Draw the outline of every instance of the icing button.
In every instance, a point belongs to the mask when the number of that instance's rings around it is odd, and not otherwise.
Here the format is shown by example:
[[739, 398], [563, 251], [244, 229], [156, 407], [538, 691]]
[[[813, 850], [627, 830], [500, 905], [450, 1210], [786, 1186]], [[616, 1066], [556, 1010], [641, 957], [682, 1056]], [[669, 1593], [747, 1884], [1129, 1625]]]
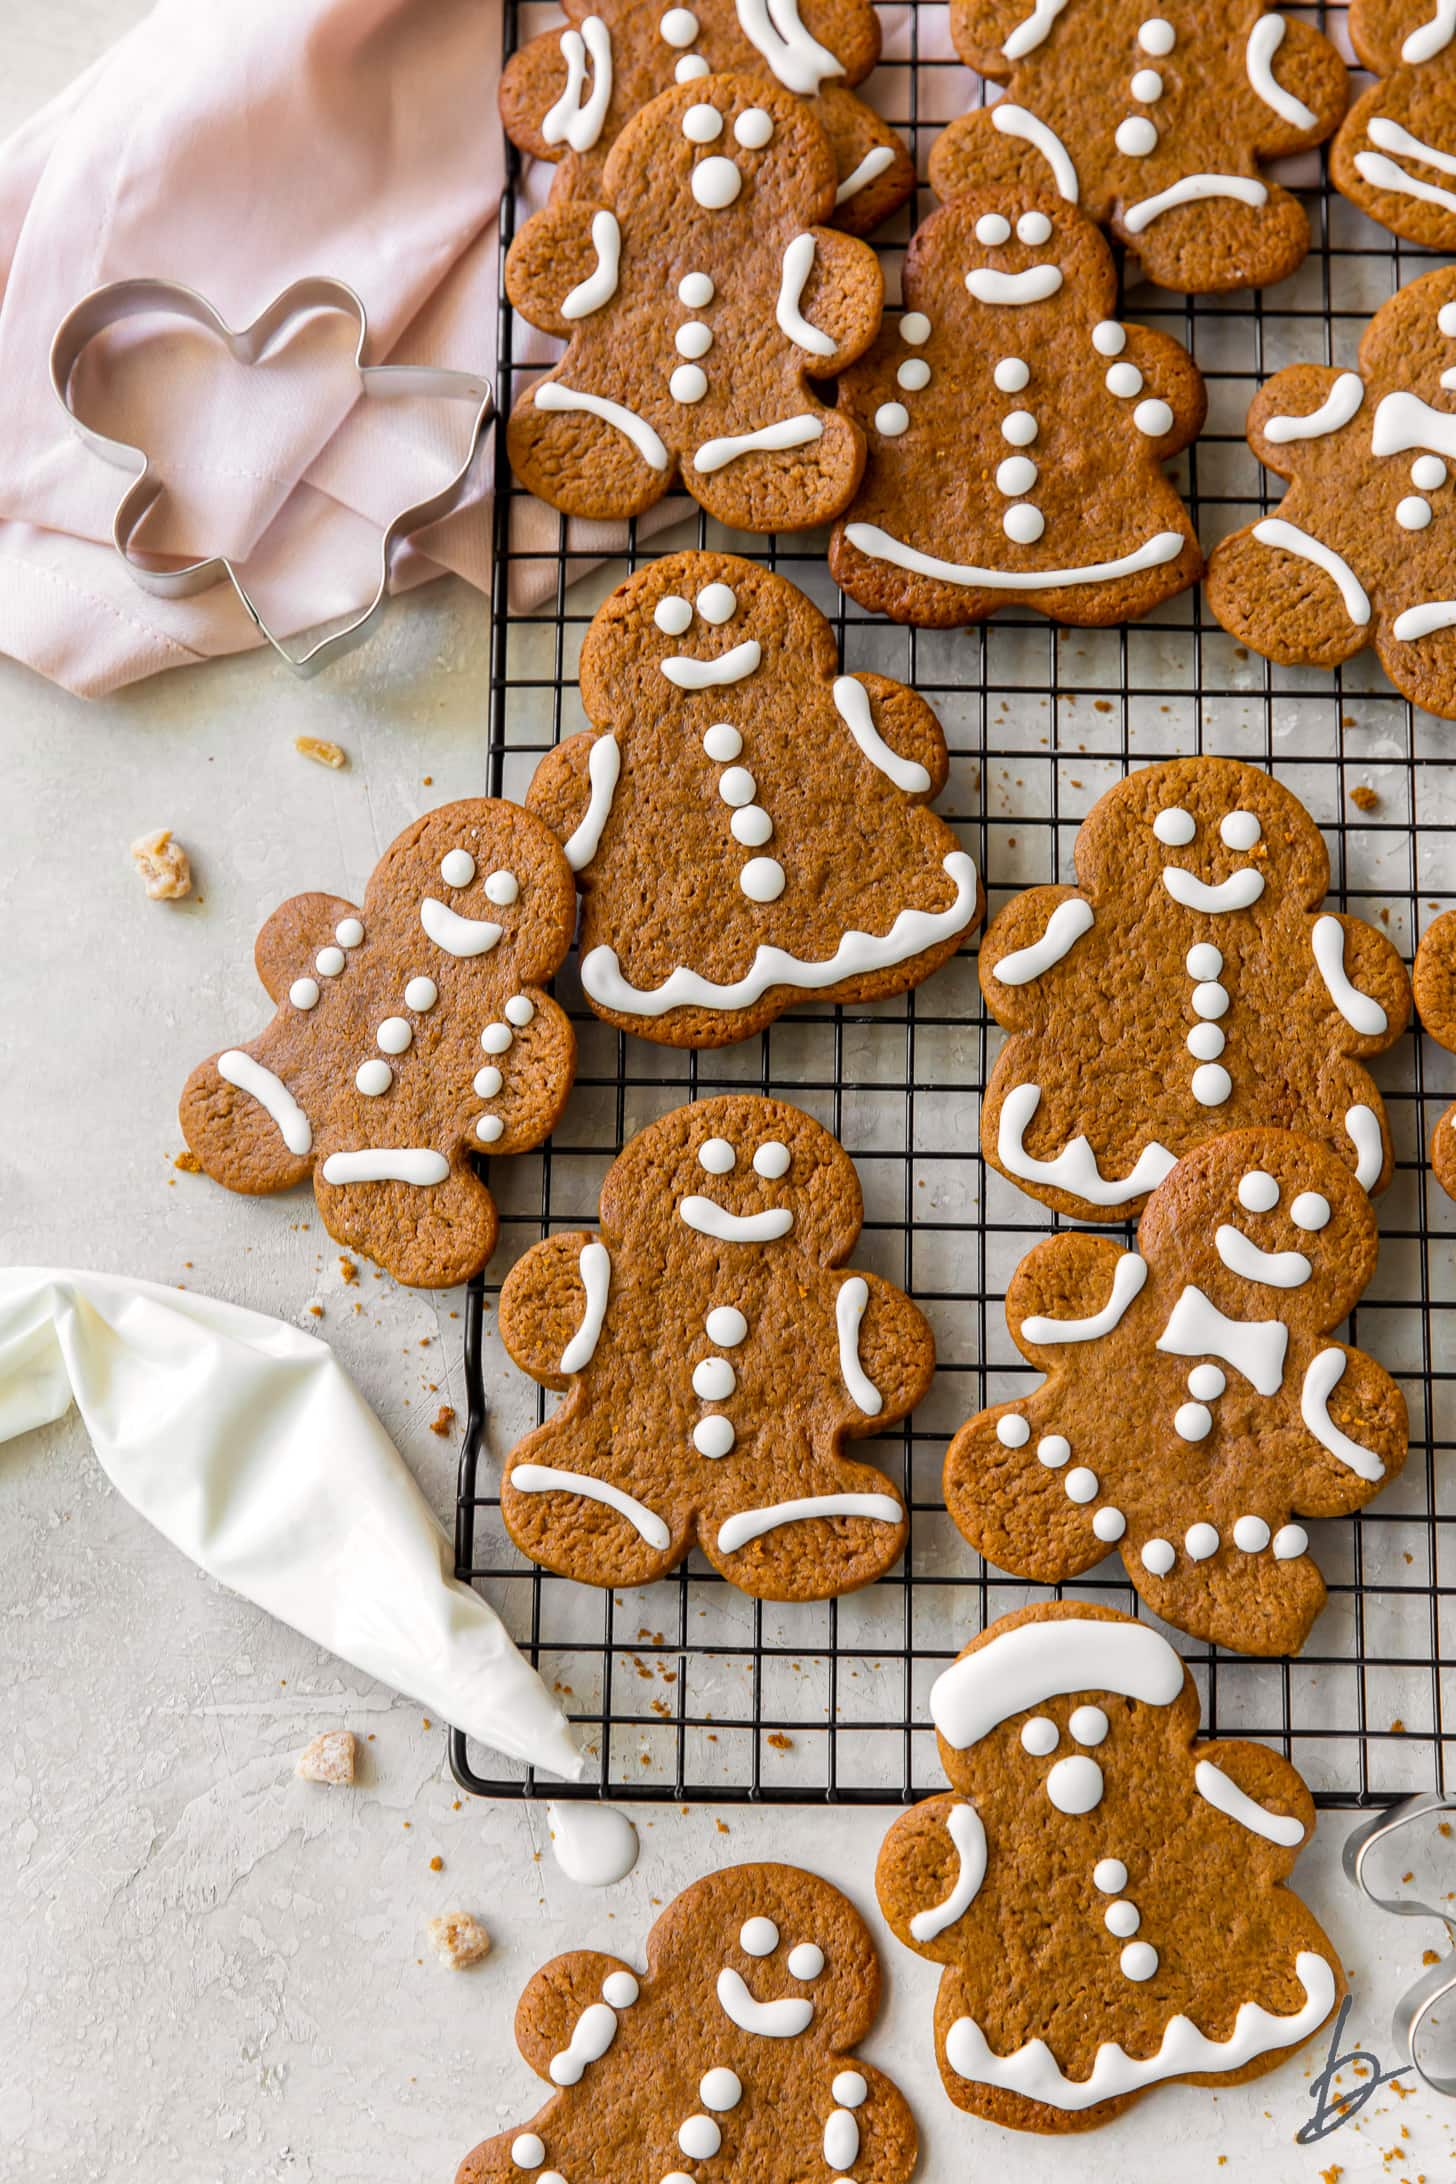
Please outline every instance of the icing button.
[[997, 1420], [996, 1431], [997, 1439], [1004, 1447], [1013, 1448], [1024, 1446], [1030, 1438], [1030, 1426], [1021, 1414], [1009, 1413]]
[[391, 1017], [381, 1022], [376, 1033], [376, 1042], [383, 1054], [397, 1056], [408, 1049], [413, 1040], [413, 1029], [407, 1020], [401, 1017]]
[[901, 436], [907, 431], [910, 420], [908, 411], [903, 403], [890, 401], [879, 406], [875, 412], [874, 421], [875, 429], [882, 437], [893, 438]]
[[757, 784], [752, 774], [740, 765], [728, 768], [719, 779], [718, 793], [722, 801], [732, 807], [740, 807], [751, 803], [755, 797]]
[[302, 977], [293, 982], [289, 990], [290, 1001], [297, 1008], [304, 1011], [311, 1010], [317, 1003], [320, 997], [320, 989], [314, 978]]
[[1040, 1462], [1048, 1468], [1059, 1468], [1069, 1460], [1071, 1453], [1071, 1444], [1065, 1436], [1055, 1434], [1046, 1436], [1039, 1440], [1037, 1447], [1037, 1455]]
[[516, 1028], [524, 1028], [534, 1020], [536, 1009], [529, 997], [523, 994], [518, 994], [508, 999], [505, 1005], [504, 1014], [507, 1021]]
[[1282, 1561], [1296, 1558], [1306, 1552], [1309, 1544], [1307, 1532], [1300, 1525], [1291, 1523], [1281, 1528], [1274, 1536], [1272, 1545], [1275, 1558]]
[[335, 930], [335, 938], [345, 950], [352, 949], [361, 944], [364, 938], [364, 927], [361, 921], [356, 918], [347, 918], [339, 922]]
[[488, 1065], [478, 1071], [473, 1081], [476, 1095], [485, 1099], [495, 1098], [502, 1088], [503, 1080], [501, 1071], [493, 1065]]
[[1126, 347], [1127, 335], [1124, 327], [1116, 321], [1105, 320], [1098, 323], [1093, 329], [1092, 340], [1094, 348], [1099, 355], [1113, 357], [1120, 355]]
[[410, 979], [406, 985], [404, 997], [407, 1006], [419, 1013], [425, 1013], [434, 1007], [438, 999], [438, 989], [435, 981], [426, 976], [418, 976]]
[[1169, 1540], [1154, 1537], [1144, 1544], [1140, 1552], [1140, 1559], [1145, 1569], [1155, 1577], [1164, 1577], [1172, 1570], [1176, 1557], [1174, 1547]]
[[1244, 1552], [1255, 1553], [1263, 1550], [1270, 1542], [1270, 1527], [1266, 1521], [1254, 1515], [1243, 1515], [1236, 1520], [1233, 1531], [1235, 1545]]
[[1079, 1466], [1068, 1473], [1064, 1482], [1066, 1493], [1071, 1500], [1079, 1504], [1086, 1504], [1094, 1499], [1099, 1489], [1099, 1482], [1095, 1473], [1089, 1467]]
[[342, 949], [336, 946], [327, 946], [319, 951], [315, 961], [315, 969], [323, 976], [329, 977], [338, 975], [344, 969], [345, 959]]
[[493, 1115], [485, 1115], [478, 1119], [475, 1128], [477, 1137], [484, 1143], [493, 1143], [499, 1140], [504, 1132], [504, 1124], [500, 1117]]
[[1019, 1739], [1024, 1750], [1033, 1757], [1045, 1757], [1055, 1750], [1059, 1741], [1059, 1734], [1056, 1724], [1049, 1717], [1037, 1716], [1024, 1723]]
[[754, 902], [766, 904], [778, 899], [786, 886], [786, 876], [782, 867], [774, 858], [757, 857], [745, 864], [739, 875], [739, 884], [743, 893]]
[[360, 1093], [369, 1097], [379, 1097], [389, 1089], [393, 1081], [393, 1072], [387, 1062], [375, 1058], [361, 1063], [355, 1075], [355, 1084]]
[[1093, 1883], [1102, 1894], [1118, 1895], [1126, 1886], [1128, 1879], [1128, 1869], [1121, 1860], [1110, 1857], [1098, 1862], [1093, 1871]]
[[1122, 1538], [1126, 1530], [1126, 1521], [1121, 1511], [1109, 1504], [1097, 1510], [1092, 1521], [1093, 1534], [1106, 1544], [1113, 1544]]
[[930, 319], [921, 311], [912, 311], [903, 314], [899, 321], [898, 330], [900, 338], [910, 346], [921, 346], [929, 337], [932, 329]]
[[692, 1437], [693, 1444], [698, 1453], [709, 1459], [721, 1459], [730, 1453], [735, 1444], [736, 1436], [732, 1423], [725, 1415], [717, 1414], [698, 1421], [693, 1430]]
[[1104, 1926], [1114, 1937], [1125, 1940], [1136, 1934], [1141, 1924], [1140, 1914], [1133, 1903], [1124, 1899], [1112, 1902], [1104, 1911]]
[[1232, 1080], [1226, 1068], [1217, 1063], [1205, 1063], [1194, 1070], [1191, 1080], [1193, 1095], [1200, 1105], [1214, 1107], [1226, 1103], [1232, 1092]]
[[485, 1027], [480, 1036], [481, 1047], [488, 1054], [498, 1055], [507, 1052], [514, 1043], [514, 1035], [509, 1026], [502, 1022], [492, 1022]]
[[680, 365], [672, 371], [669, 381], [669, 392], [673, 400], [684, 405], [692, 405], [702, 400], [708, 390], [707, 377], [699, 365], [690, 363]]
[[520, 2134], [515, 2138], [510, 2149], [512, 2161], [517, 2167], [528, 2170], [538, 2169], [545, 2160], [545, 2145], [539, 2135], [530, 2132]]
[[1147, 437], [1161, 437], [1171, 430], [1174, 420], [1174, 414], [1170, 406], [1162, 399], [1149, 399], [1139, 403], [1133, 413], [1133, 420], [1137, 429]]
[[1219, 1549], [1220, 1539], [1217, 1529], [1211, 1523], [1201, 1522], [1192, 1526], [1185, 1535], [1184, 1544], [1189, 1557], [1196, 1563], [1209, 1559]]
[[1136, 1982], [1142, 1982], [1153, 1977], [1158, 1968], [1159, 1960], [1157, 1950], [1145, 1942], [1131, 1942], [1121, 1951], [1120, 1966], [1126, 1978]]
[[866, 2100], [868, 2092], [867, 2081], [859, 2071], [845, 2070], [836, 2075], [831, 2087], [832, 2098], [840, 2105], [847, 2108], [858, 2108]]

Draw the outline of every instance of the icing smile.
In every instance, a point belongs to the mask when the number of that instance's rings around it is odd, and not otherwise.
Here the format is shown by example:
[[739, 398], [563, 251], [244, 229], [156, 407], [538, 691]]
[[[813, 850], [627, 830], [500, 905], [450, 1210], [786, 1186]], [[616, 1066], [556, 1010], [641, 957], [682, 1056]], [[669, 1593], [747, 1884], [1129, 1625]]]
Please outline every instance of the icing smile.
[[974, 268], [965, 275], [966, 289], [977, 301], [989, 304], [1010, 306], [1040, 302], [1058, 293], [1063, 285], [1063, 276], [1059, 266], [1049, 262], [1036, 265], [1018, 273], [1005, 273], [992, 268]]
[[787, 1235], [793, 1226], [794, 1216], [789, 1208], [772, 1208], [749, 1215], [733, 1214], [705, 1195], [690, 1194], [679, 1200], [678, 1211], [685, 1224], [699, 1233], [715, 1240], [749, 1243], [772, 1241]]
[[1163, 885], [1174, 901], [1184, 908], [1211, 914], [1234, 912], [1251, 907], [1264, 894], [1264, 874], [1252, 867], [1243, 867], [1218, 884], [1208, 884], [1182, 867], [1168, 866], [1162, 870]]
[[663, 674], [677, 687], [697, 690], [737, 683], [757, 671], [761, 662], [761, 648], [757, 640], [747, 639], [716, 659], [706, 660], [690, 655], [668, 656], [661, 664]]
[[719, 1974], [717, 1985], [718, 2000], [725, 2013], [740, 2030], [761, 2036], [780, 2038], [795, 2037], [807, 2029], [814, 2015], [814, 2005], [808, 1997], [787, 1996], [761, 2003], [754, 1997], [742, 1976], [735, 1968], [725, 1967]]
[[503, 927], [495, 922], [464, 917], [433, 897], [426, 896], [421, 902], [420, 919], [423, 930], [435, 944], [457, 958], [471, 958], [483, 955], [495, 948], [502, 936]]

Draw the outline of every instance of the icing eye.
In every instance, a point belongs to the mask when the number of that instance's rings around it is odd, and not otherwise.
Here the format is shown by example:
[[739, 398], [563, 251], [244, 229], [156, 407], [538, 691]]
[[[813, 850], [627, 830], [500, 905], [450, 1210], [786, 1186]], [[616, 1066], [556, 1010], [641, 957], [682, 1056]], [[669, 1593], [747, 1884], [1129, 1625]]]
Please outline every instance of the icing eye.
[[465, 849], [453, 849], [442, 858], [439, 869], [442, 880], [451, 888], [464, 888], [473, 881], [476, 871], [475, 858]]
[[603, 1982], [602, 1991], [603, 2000], [616, 2009], [629, 2008], [638, 2001], [641, 1987], [634, 1975], [626, 1971], [617, 1971], [607, 1975]]
[[1226, 846], [1237, 851], [1247, 852], [1255, 847], [1262, 835], [1261, 825], [1255, 813], [1244, 810], [1235, 810], [1225, 815], [1220, 824], [1220, 836]]
[[1154, 835], [1165, 846], [1183, 846], [1192, 841], [1196, 832], [1196, 822], [1190, 813], [1179, 807], [1171, 807], [1157, 814], [1152, 823]]
[[736, 1164], [736, 1153], [731, 1144], [721, 1137], [712, 1137], [699, 1148], [698, 1163], [707, 1172], [716, 1176], [731, 1173]]
[[344, 918], [335, 929], [335, 940], [345, 949], [352, 949], [361, 944], [364, 938], [364, 928], [362, 922], [356, 918]]
[[779, 1930], [772, 1920], [763, 1916], [755, 1916], [746, 1921], [740, 1931], [739, 1942], [745, 1952], [755, 1957], [765, 1957], [773, 1953], [779, 1943]]
[[1426, 454], [1416, 457], [1412, 464], [1410, 474], [1412, 483], [1423, 491], [1434, 491], [1445, 483], [1448, 474], [1446, 464], [1437, 456]]
[[792, 1976], [799, 1980], [808, 1981], [814, 1980], [823, 1972], [825, 1963], [824, 1953], [817, 1944], [807, 1942], [795, 1945], [788, 1958], [788, 1969]]
[[1297, 1195], [1290, 1209], [1292, 1222], [1302, 1230], [1313, 1232], [1322, 1230], [1330, 1220], [1331, 1210], [1328, 1200], [1321, 1194], [1314, 1192], [1304, 1192]]
[[1031, 211], [1021, 215], [1016, 224], [1017, 239], [1025, 245], [1040, 245], [1049, 240], [1052, 232], [1051, 220], [1042, 211]]
[[669, 594], [659, 600], [654, 610], [654, 623], [663, 633], [674, 637], [682, 635], [690, 626], [692, 619], [692, 607], [686, 599], [678, 595]]
[[723, 156], [713, 156], [698, 163], [693, 169], [691, 187], [696, 202], [706, 209], [725, 209], [737, 199], [742, 187], [742, 176], [732, 160]]
[[777, 1180], [783, 1177], [789, 1169], [791, 1156], [788, 1147], [780, 1141], [770, 1139], [758, 1147], [753, 1158], [754, 1170], [762, 1177], [769, 1180]]
[[868, 2084], [862, 2073], [852, 2070], [845, 2070], [836, 2075], [831, 2086], [832, 2097], [837, 2104], [846, 2108], [860, 2107], [868, 2097]]
[[712, 279], [706, 273], [695, 271], [685, 275], [679, 284], [677, 293], [680, 301], [690, 309], [702, 309], [713, 302], [716, 291]]
[[1069, 1728], [1074, 1739], [1081, 1745], [1094, 1747], [1100, 1745], [1108, 1735], [1110, 1725], [1106, 1713], [1094, 1704], [1075, 1708], [1069, 1720]]
[[1055, 1809], [1075, 1817], [1093, 1810], [1101, 1800], [1103, 1792], [1103, 1775], [1098, 1763], [1081, 1754], [1056, 1761], [1047, 1778], [1046, 1792]]
[[1254, 1170], [1247, 1172], [1241, 1177], [1237, 1192], [1240, 1205], [1249, 1211], [1259, 1213], [1271, 1211], [1279, 1202], [1280, 1190], [1276, 1179], [1265, 1171]]
[[698, 34], [699, 26], [696, 16], [685, 7], [673, 7], [662, 16], [659, 26], [660, 35], [666, 43], [676, 48], [684, 48], [692, 44]]
[[910, 346], [920, 346], [928, 339], [932, 329], [927, 315], [919, 311], [911, 311], [902, 314], [898, 328], [900, 339]]
[[981, 216], [976, 222], [975, 231], [977, 241], [988, 248], [1005, 244], [1010, 239], [1011, 229], [1009, 221], [1000, 214], [989, 213]]
[[438, 999], [438, 988], [433, 980], [425, 976], [418, 976], [410, 979], [405, 988], [405, 1003], [412, 1010], [423, 1013], [433, 1008]]
[[773, 133], [773, 120], [768, 112], [760, 108], [754, 108], [746, 111], [737, 118], [734, 127], [734, 135], [737, 142], [745, 148], [753, 150], [762, 149], [771, 141]]
[[704, 144], [715, 141], [722, 133], [724, 124], [722, 115], [711, 104], [699, 103], [688, 108], [683, 118], [681, 131], [687, 140], [696, 144]]
[[1034, 1757], [1045, 1757], [1055, 1750], [1059, 1741], [1059, 1733], [1056, 1723], [1048, 1717], [1034, 1717], [1023, 1725], [1020, 1735], [1020, 1741], [1023, 1749]]
[[1101, 1893], [1117, 1896], [1127, 1885], [1128, 1871], [1124, 1863], [1116, 1858], [1107, 1858], [1100, 1861], [1094, 1869], [1093, 1876], [1094, 1884]]
[[736, 611], [738, 602], [734, 591], [726, 583], [716, 582], [707, 586], [698, 593], [696, 600], [697, 611], [706, 621], [716, 626], [720, 626], [728, 621]]
[[520, 890], [516, 875], [508, 869], [500, 868], [490, 873], [484, 884], [484, 892], [491, 903], [498, 906], [510, 906], [517, 901]]

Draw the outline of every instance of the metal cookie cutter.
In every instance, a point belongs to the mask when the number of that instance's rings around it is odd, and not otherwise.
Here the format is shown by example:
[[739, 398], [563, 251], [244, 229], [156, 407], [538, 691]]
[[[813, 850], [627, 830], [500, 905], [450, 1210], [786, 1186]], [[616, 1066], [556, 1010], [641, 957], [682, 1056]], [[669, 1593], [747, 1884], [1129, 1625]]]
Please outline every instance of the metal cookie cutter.
[[[1393, 1898], [1377, 1892], [1367, 1877], [1364, 1865], [1376, 1846], [1410, 1824], [1442, 1814], [1456, 1814], [1456, 1796], [1432, 1792], [1414, 1796], [1372, 1817], [1353, 1832], [1343, 1847], [1343, 1863], [1346, 1874], [1379, 1909], [1392, 1915], [1437, 1920], [1445, 1924], [1452, 1946], [1437, 1964], [1428, 1967], [1399, 2000], [1392, 2017], [1392, 2032], [1420, 2076], [1436, 2092], [1456, 2098], [1456, 2077], [1423, 2067], [1420, 2051], [1423, 2029], [1438, 2004], [1450, 1996], [1452, 2029], [1456, 2027], [1456, 1906], [1438, 1907], [1409, 1897]], [[1448, 2037], [1448, 2049], [1456, 2049], [1456, 2037]]]
[[[295, 673], [306, 679], [367, 638], [384, 605], [393, 568], [407, 538], [455, 511], [466, 500], [495, 400], [488, 379], [434, 366], [367, 365], [363, 360], [369, 336], [366, 310], [359, 296], [343, 282], [320, 275], [290, 284], [249, 326], [233, 330], [205, 298], [184, 285], [161, 279], [128, 279], [99, 288], [82, 299], [65, 318], [53, 339], [50, 361], [52, 386], [79, 436], [91, 450], [113, 466], [137, 474], [115, 510], [112, 540], [134, 582], [151, 594], [170, 599], [191, 597], [227, 580], [264, 639]], [[370, 602], [357, 617], [297, 653], [269, 628], [231, 559], [215, 555], [172, 570], [151, 569], [134, 556], [136, 535], [164, 489], [143, 451], [94, 430], [75, 412], [71, 382], [87, 345], [117, 323], [143, 315], [161, 314], [194, 322], [216, 338], [236, 361], [251, 365], [262, 361], [280, 337], [306, 316], [321, 309], [352, 315], [359, 329], [353, 357], [361, 395], [376, 398], [431, 396], [471, 402], [475, 412], [466, 459], [441, 489], [395, 514], [382, 536], [379, 583]]]

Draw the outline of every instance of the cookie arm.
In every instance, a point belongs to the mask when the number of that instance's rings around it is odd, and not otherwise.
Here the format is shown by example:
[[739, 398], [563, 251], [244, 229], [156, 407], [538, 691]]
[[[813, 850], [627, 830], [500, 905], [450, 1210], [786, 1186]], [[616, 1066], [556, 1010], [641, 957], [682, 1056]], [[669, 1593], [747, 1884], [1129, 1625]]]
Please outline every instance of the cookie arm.
[[[927, 802], [943, 789], [949, 770], [948, 752], [942, 728], [932, 708], [917, 692], [884, 676], [866, 672], [837, 678], [834, 688], [835, 707], [845, 728], [871, 764], [895, 783], [913, 803]], [[852, 682], [862, 686], [869, 700], [869, 719], [842, 685]]]
[[1075, 1006], [1072, 996], [1082, 979], [1084, 949], [1079, 952], [1081, 940], [1094, 929], [1093, 906], [1076, 887], [1045, 884], [1017, 896], [998, 913], [984, 935], [979, 952], [978, 975], [986, 1004], [998, 1022], [1011, 1031], [1042, 1028], [1057, 1009]]
[[800, 368], [811, 378], [837, 373], [858, 359], [869, 347], [880, 328], [883, 305], [883, 277], [877, 255], [863, 240], [835, 230], [818, 226], [805, 232], [814, 241], [813, 260], [804, 273], [804, 234], [791, 239], [784, 252], [776, 314], [780, 328], [793, 343]]
[[839, 1374], [857, 1414], [849, 1432], [859, 1434], [877, 1431], [907, 1415], [926, 1394], [934, 1376], [934, 1339], [927, 1321], [905, 1293], [874, 1274], [849, 1274], [838, 1283], [835, 1302], [839, 1352]]
[[[875, 2184], [907, 2184], [916, 2166], [918, 2136], [914, 2118], [905, 2097], [888, 2077], [856, 2056], [835, 2055], [828, 2059], [819, 2088], [819, 2107], [826, 2120], [821, 2144], [826, 2164], [833, 2155], [833, 2166], [821, 2171], [827, 2184], [853, 2145], [854, 2174], [875, 2179]], [[851, 2110], [843, 2109], [835, 2099], [833, 2085], [848, 2070], [866, 2081], [867, 2095]]]
[[956, 1793], [945, 1793], [925, 1800], [897, 1819], [884, 1839], [876, 1866], [875, 1885], [880, 1908], [899, 1941], [926, 1959], [946, 1965], [963, 1961], [972, 1955], [972, 1935], [984, 1919], [978, 1908], [988, 1853], [984, 1829], [972, 1802]]
[[1016, 33], [1033, 16], [1032, 0], [952, 0], [949, 22], [950, 34], [957, 54], [966, 65], [992, 82], [1006, 82], [1012, 73], [1013, 61], [1004, 51], [1007, 41], [1017, 44]]
[[1203, 428], [1207, 412], [1207, 391], [1202, 376], [1184, 346], [1164, 333], [1138, 325], [1126, 326], [1127, 344], [1122, 356], [1142, 372], [1144, 384], [1135, 406], [1146, 417], [1148, 413], [1141, 406], [1150, 398], [1161, 399], [1172, 412], [1172, 421], [1166, 433], [1145, 435], [1138, 426], [1139, 438], [1145, 437], [1157, 461], [1166, 461], [1191, 445]]
[[539, 1383], [560, 1391], [569, 1385], [569, 1371], [583, 1369], [579, 1362], [563, 1367], [563, 1360], [579, 1357], [583, 1345], [576, 1342], [585, 1328], [588, 1308], [588, 1288], [582, 1265], [583, 1253], [594, 1246], [602, 1251], [600, 1240], [585, 1232], [562, 1232], [535, 1244], [511, 1269], [501, 1289], [498, 1312], [500, 1334], [513, 1361]]
[[315, 957], [322, 948], [336, 945], [336, 928], [343, 919], [360, 917], [354, 903], [322, 893], [309, 893], [285, 900], [266, 920], [255, 942], [254, 959], [258, 975], [270, 997], [281, 1005], [293, 982], [301, 976], [317, 977]]
[[1407, 1406], [1400, 1388], [1383, 1366], [1364, 1352], [1339, 1343], [1319, 1341], [1304, 1360], [1293, 1359], [1285, 1379], [1299, 1415], [1290, 1424], [1301, 1465], [1291, 1496], [1296, 1511], [1311, 1518], [1344, 1515], [1364, 1505], [1402, 1470], [1408, 1450], [1409, 1430]]
[[1359, 418], [1368, 432], [1364, 385], [1357, 373], [1328, 366], [1299, 362], [1280, 371], [1262, 385], [1249, 405], [1245, 430], [1249, 447], [1264, 466], [1286, 480], [1297, 475], [1302, 450], [1311, 443], [1318, 444]]
[[[1351, 915], [1323, 912], [1311, 921], [1311, 940], [1320, 987], [1341, 1018], [1341, 1044], [1347, 1053], [1361, 1057], [1379, 1054], [1394, 1044], [1408, 1024], [1411, 1010], [1411, 983], [1398, 951], [1384, 934], [1363, 920]], [[1386, 1019], [1383, 1028], [1376, 1021], [1380, 1014]]]
[[[570, 2048], [574, 2031], [587, 2011], [603, 2003], [603, 1984], [613, 1974], [629, 1976], [636, 1985], [636, 1976], [623, 1960], [596, 1951], [573, 1951], [552, 1960], [535, 1972], [522, 1993], [515, 2017], [515, 2037], [522, 2056], [537, 2075], [551, 2083], [551, 2062]], [[589, 2085], [592, 2065], [584, 2064], [584, 2080]]]
[[562, 30], [556, 29], [537, 35], [511, 55], [503, 70], [499, 92], [499, 109], [506, 134], [519, 149], [531, 156], [553, 162], [561, 160], [567, 148], [564, 142], [549, 143], [542, 132], [545, 119], [560, 98], [569, 78], [562, 42]]
[[1281, 1880], [1291, 1871], [1301, 1848], [1313, 1837], [1316, 1820], [1314, 1801], [1306, 1784], [1290, 1763], [1267, 1747], [1241, 1740], [1216, 1740], [1196, 1743], [1190, 1748], [1195, 1770], [1195, 1811], [1227, 1843], [1226, 1855], [1252, 1870], [1253, 1879], [1264, 1884]]
[[1414, 999], [1422, 1027], [1437, 1044], [1449, 1051], [1456, 1049], [1456, 911], [1450, 911], [1435, 920], [1420, 939], [1413, 975]]
[[588, 201], [554, 200], [530, 218], [516, 236], [506, 257], [505, 282], [510, 301], [532, 325], [543, 331], [568, 339], [589, 311], [565, 308], [599, 270], [602, 262], [593, 226], [599, 212], [616, 229], [615, 215]]
[[[575, 1076], [576, 1040], [571, 1022], [559, 1005], [539, 988], [525, 994], [536, 1012], [529, 1023], [513, 1030], [513, 1041], [506, 1058], [501, 1091], [483, 1102], [483, 1110], [472, 1123], [472, 1149], [509, 1156], [542, 1144], [561, 1116]], [[478, 1124], [498, 1121], [503, 1127], [498, 1136], [483, 1136]], [[469, 1102], [473, 1113], [479, 1103]]]
[[1346, 63], [1328, 39], [1311, 24], [1292, 16], [1277, 16], [1284, 29], [1276, 35], [1266, 14], [1252, 25], [1245, 45], [1246, 100], [1253, 131], [1254, 150], [1261, 159], [1282, 156], [1317, 145], [1333, 133], [1345, 112], [1350, 92]]
[[[591, 749], [599, 738], [589, 729], [572, 735], [541, 757], [526, 793], [525, 806], [552, 828], [564, 846], [571, 841], [587, 812], [591, 796], [589, 765]], [[586, 842], [577, 844], [585, 860]]]
[[1140, 1256], [1109, 1239], [1078, 1232], [1062, 1232], [1039, 1241], [1018, 1265], [1009, 1284], [1004, 1307], [1008, 1328], [1020, 1352], [1043, 1371], [1050, 1372], [1060, 1363], [1093, 1362], [1097, 1344], [1115, 1331], [1145, 1286], [1148, 1266]]

